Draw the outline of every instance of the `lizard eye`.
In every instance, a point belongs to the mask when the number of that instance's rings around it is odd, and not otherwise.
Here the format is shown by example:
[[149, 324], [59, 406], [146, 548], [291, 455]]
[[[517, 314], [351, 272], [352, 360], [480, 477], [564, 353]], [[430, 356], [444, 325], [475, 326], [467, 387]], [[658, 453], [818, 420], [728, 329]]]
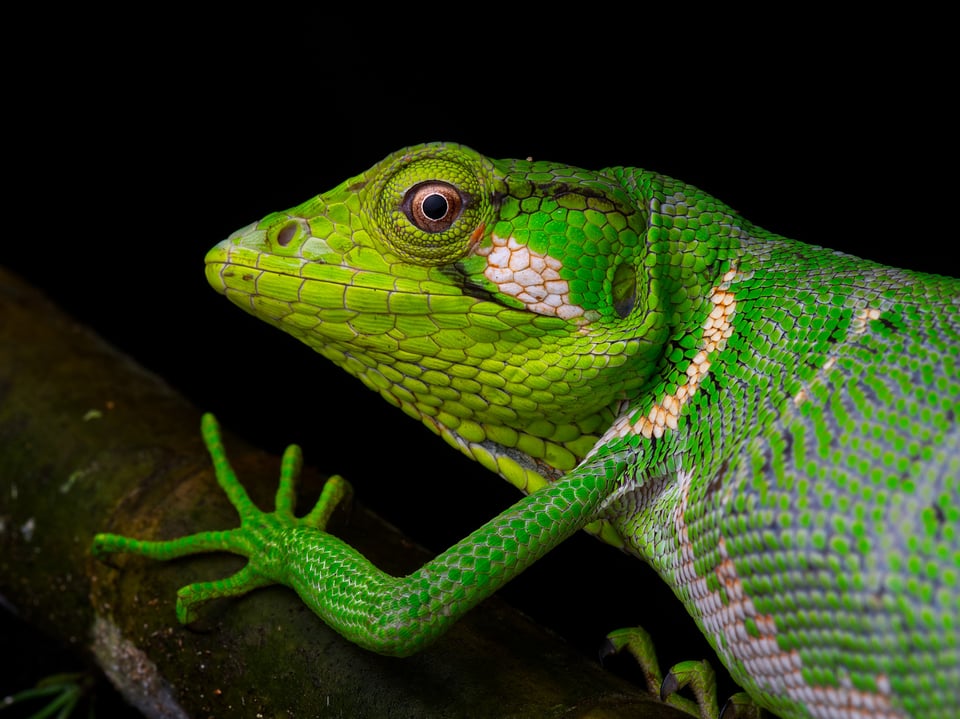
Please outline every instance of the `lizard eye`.
[[403, 199], [402, 210], [412, 224], [424, 232], [435, 233], [447, 231], [459, 217], [464, 205], [463, 197], [457, 188], [447, 183], [436, 181], [428, 181], [412, 187]]
[[458, 148], [438, 144], [409, 149], [389, 160], [368, 178], [364, 197], [369, 206], [378, 235], [389, 249], [405, 261], [427, 266], [446, 265], [467, 256], [488, 221], [492, 220], [497, 207], [490, 200], [495, 182], [491, 168]]

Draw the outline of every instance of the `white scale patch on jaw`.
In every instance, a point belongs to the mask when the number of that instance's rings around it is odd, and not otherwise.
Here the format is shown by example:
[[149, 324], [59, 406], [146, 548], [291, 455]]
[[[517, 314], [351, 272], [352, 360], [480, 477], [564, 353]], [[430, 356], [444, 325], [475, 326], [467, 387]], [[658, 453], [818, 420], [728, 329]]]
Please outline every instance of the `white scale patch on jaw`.
[[492, 282], [497, 285], [500, 291], [523, 302], [530, 311], [543, 315], [556, 316], [562, 319], [572, 319], [584, 315], [584, 308], [570, 302], [568, 281], [562, 279], [559, 273], [563, 263], [553, 257], [537, 253], [517, 241], [513, 237], [503, 238], [493, 234], [491, 247], [477, 248], [476, 254], [486, 257], [488, 264], [484, 274]]

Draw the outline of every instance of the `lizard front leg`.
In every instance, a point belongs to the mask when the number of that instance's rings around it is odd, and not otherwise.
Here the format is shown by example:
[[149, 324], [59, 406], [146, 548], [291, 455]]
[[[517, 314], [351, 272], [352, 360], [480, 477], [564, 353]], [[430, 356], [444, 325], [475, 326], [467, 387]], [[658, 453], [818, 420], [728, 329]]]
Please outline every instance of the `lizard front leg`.
[[178, 591], [177, 616], [182, 623], [192, 621], [200, 605], [213, 599], [244, 594], [256, 588], [278, 583], [291, 587], [324, 622], [358, 645], [385, 655], [404, 656], [417, 652], [447, 630], [458, 618], [590, 521], [615, 481], [616, 473], [608, 462], [584, 467], [530, 495], [416, 571], [404, 577], [394, 577], [378, 569], [352, 547], [323, 530], [333, 510], [350, 491], [346, 482], [337, 476], [330, 479], [315, 507], [303, 518], [294, 517], [295, 484], [301, 467], [301, 451], [293, 445], [285, 452], [274, 513], [263, 512], [256, 507], [238, 481], [226, 457], [217, 424], [212, 415], [205, 415], [202, 424], [205, 442], [212, 457], [218, 482], [240, 515], [241, 526], [231, 530], [200, 533], [167, 541], [143, 541], [112, 534], [96, 534], [92, 548], [96, 555], [125, 551], [163, 561], [201, 552], [228, 551], [248, 558], [247, 566], [228, 579], [187, 585]]

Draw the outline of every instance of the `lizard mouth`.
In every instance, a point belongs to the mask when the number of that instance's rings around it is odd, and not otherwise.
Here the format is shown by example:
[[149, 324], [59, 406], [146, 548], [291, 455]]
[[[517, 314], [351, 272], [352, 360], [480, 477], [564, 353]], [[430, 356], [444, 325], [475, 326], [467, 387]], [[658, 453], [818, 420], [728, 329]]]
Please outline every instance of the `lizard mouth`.
[[461, 285], [436, 268], [426, 271], [424, 277], [391, 275], [388, 264], [382, 267], [370, 256], [369, 268], [357, 268], [343, 264], [343, 254], [328, 254], [333, 262], [303, 258], [299, 253], [287, 255], [263, 251], [263, 231], [250, 226], [217, 244], [205, 256], [205, 273], [210, 286], [244, 311], [281, 329], [335, 360], [349, 354], [390, 353], [406, 346], [412, 356], [434, 354], [440, 341], [455, 347], [470, 346], [486, 336], [482, 327], [463, 327], [460, 319], [466, 316], [477, 299], [464, 293]]
[[[285, 253], [286, 244], [278, 246], [271, 244], [261, 223], [252, 223], [230, 235], [209, 250], [205, 257], [205, 273], [210, 286], [239, 305], [261, 299], [303, 305], [302, 311], [337, 310], [376, 314], [425, 315], [454, 311], [460, 314], [466, 309], [460, 301], [498, 301], [490, 291], [468, 277], [455, 262], [444, 267], [423, 268], [422, 276], [396, 274], [380, 255], [359, 254], [357, 263], [366, 266], [352, 266], [350, 254], [333, 250], [327, 240], [312, 235]], [[248, 299], [239, 303], [238, 294]], [[457, 302], [452, 310], [447, 302]]]

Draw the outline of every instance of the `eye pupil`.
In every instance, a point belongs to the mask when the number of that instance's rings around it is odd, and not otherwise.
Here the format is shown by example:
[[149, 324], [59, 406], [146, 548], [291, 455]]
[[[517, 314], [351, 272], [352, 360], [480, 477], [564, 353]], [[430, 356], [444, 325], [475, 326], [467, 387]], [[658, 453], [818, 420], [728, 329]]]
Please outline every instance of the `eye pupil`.
[[424, 215], [430, 219], [436, 221], [441, 219], [446, 215], [449, 208], [446, 198], [442, 194], [435, 193], [428, 196], [422, 201], [421, 208]]
[[420, 230], [432, 234], [446, 231], [453, 227], [461, 215], [467, 203], [467, 199], [456, 186], [439, 180], [435, 180], [422, 183], [411, 188], [405, 196], [399, 208], [413, 225]]

